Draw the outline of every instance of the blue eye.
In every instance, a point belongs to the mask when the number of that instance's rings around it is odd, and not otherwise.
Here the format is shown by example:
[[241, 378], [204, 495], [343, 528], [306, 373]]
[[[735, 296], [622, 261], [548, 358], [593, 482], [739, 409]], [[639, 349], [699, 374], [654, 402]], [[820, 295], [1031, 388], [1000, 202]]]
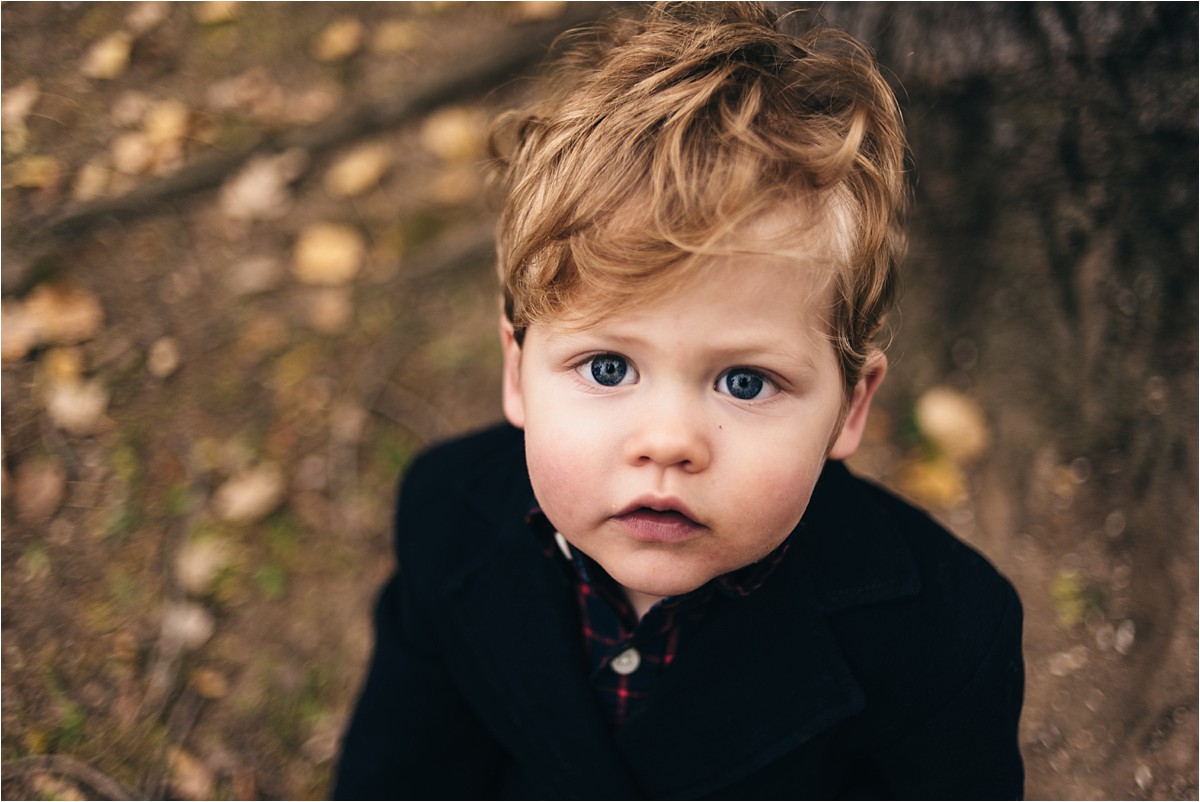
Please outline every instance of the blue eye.
[[773, 383], [756, 371], [744, 368], [735, 368], [728, 371], [719, 378], [717, 384], [717, 391], [740, 400], [750, 400], [766, 398], [775, 394], [778, 390]]
[[580, 373], [586, 377], [590, 374], [591, 379], [601, 386], [612, 387], [627, 383], [627, 379], [636, 379], [636, 372], [625, 357], [612, 353], [598, 354], [580, 365]]

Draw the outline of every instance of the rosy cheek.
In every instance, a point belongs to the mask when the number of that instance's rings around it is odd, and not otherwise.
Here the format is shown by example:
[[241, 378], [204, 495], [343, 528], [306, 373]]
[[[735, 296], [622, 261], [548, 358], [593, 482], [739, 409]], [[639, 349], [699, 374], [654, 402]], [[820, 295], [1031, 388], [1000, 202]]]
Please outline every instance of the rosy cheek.
[[549, 441], [529, 440], [527, 447], [527, 460], [530, 478], [540, 505], [561, 526], [566, 523], [565, 516], [570, 514], [577, 505], [569, 500], [582, 498], [581, 492], [587, 488], [588, 482], [578, 448], [569, 443]]
[[803, 515], [816, 474], [807, 471], [793, 472], [784, 470], [760, 475], [753, 495], [757, 503], [757, 514], [761, 531], [789, 532]]

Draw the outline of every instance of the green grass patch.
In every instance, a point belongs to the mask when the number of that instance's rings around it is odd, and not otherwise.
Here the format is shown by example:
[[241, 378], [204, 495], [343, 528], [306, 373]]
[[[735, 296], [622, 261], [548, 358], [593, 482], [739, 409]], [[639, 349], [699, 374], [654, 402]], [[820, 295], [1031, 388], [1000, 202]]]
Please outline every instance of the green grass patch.
[[254, 577], [256, 586], [261, 595], [268, 601], [278, 601], [286, 594], [287, 586], [287, 579], [284, 570], [276, 564], [268, 563], [257, 570]]

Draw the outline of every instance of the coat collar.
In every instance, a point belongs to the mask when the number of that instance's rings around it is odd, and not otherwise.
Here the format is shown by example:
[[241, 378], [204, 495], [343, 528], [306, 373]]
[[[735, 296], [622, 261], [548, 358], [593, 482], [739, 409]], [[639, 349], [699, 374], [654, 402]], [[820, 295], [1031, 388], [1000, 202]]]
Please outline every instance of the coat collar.
[[[524, 463], [523, 440], [516, 431], [510, 443], [481, 467], [467, 494], [490, 532], [474, 541], [487, 544], [450, 580], [445, 603], [477, 657], [480, 676], [500, 702], [491, 725], [507, 732], [506, 742], [520, 746], [518, 758], [538, 768], [564, 798], [584, 793], [608, 798], [702, 796], [756, 770], [863, 708], [864, 697], [836, 644], [827, 619], [830, 613], [911, 596], [920, 589], [912, 558], [899, 533], [874, 504], [862, 504], [863, 486], [838, 464], [829, 463], [813, 494], [802, 535], [766, 585], [744, 599], [722, 599], [708, 612], [702, 632], [686, 641], [687, 654], [662, 678], [652, 701], [613, 735], [604, 720], [582, 669], [585, 664], [575, 603], [561, 567], [547, 558], [523, 520], [532, 496]], [[707, 688], [702, 705], [696, 702], [696, 687]]]
[[827, 613], [915, 596], [920, 590], [920, 582], [912, 552], [892, 517], [886, 514], [878, 498], [883, 492], [869, 483], [852, 476], [843, 463], [830, 461], [826, 464], [806, 511], [802, 555], [809, 566], [821, 607]]

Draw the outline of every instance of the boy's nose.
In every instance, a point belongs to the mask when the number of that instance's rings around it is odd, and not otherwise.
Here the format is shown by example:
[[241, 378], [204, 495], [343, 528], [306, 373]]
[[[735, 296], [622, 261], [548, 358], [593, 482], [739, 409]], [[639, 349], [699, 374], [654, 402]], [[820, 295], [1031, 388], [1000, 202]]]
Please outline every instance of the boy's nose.
[[701, 415], [686, 404], [660, 402], [652, 405], [634, 423], [634, 427], [626, 442], [626, 460], [633, 465], [655, 464], [664, 467], [679, 467], [690, 473], [702, 471], [707, 468], [711, 458], [711, 444], [705, 432]]

